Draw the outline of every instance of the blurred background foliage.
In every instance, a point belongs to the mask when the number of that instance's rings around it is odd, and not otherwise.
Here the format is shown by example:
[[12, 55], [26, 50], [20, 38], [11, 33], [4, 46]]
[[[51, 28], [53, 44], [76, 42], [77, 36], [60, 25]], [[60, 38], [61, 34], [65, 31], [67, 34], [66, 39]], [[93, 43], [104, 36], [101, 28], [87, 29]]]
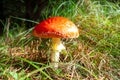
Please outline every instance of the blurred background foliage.
[[[3, 21], [7, 20], [5, 19], [11, 16], [22, 18], [35, 21], [40, 21], [49, 17], [54, 16], [59, 16], [72, 17], [70, 18], [74, 17], [77, 12], [75, 9], [70, 9], [73, 8], [77, 8], [80, 3], [82, 6], [82, 2], [84, 6], [85, 4], [87, 8], [87, 5], [88, 7], [90, 1], [95, 2], [93, 1], [97, 1], [100, 3], [98, 4], [103, 4], [103, 6], [106, 2], [107, 1], [109, 2], [118, 4], [120, 7], [120, 1], [118, 0], [57, 0], [59, 1], [53, 0], [34, 0], [36, 1], [32, 0], [0, 0], [0, 11], [1, 9], [0, 14], [0, 19]], [[32, 23], [28, 21], [26, 23], [25, 21], [25, 26], [28, 28], [32, 27], [35, 24], [33, 23]], [[1, 28], [0, 29], [0, 33], [2, 33], [3, 29], [4, 26], [0, 23]], [[90, 10], [85, 10], [85, 5], [83, 9], [81, 9], [83, 13], [83, 15], [85, 11], [89, 11]], [[21, 24], [21, 21], [17, 20], [15, 21]], [[75, 5], [77, 4], [78, 2], [78, 5]], [[55, 8], [56, 6], [57, 8], [57, 9]], [[67, 10], [69, 11], [64, 11]], [[76, 4], [74, 4], [75, 2]]]

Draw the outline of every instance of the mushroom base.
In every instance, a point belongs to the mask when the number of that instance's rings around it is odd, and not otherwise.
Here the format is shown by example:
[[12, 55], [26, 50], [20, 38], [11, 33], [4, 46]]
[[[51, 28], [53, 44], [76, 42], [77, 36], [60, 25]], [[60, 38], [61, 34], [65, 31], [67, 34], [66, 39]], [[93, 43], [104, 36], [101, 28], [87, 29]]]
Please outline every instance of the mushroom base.
[[52, 48], [53, 52], [51, 54], [51, 61], [54, 67], [57, 68], [58, 68], [58, 64], [59, 60], [60, 52], [65, 49], [64, 45], [61, 43], [60, 38], [52, 38]]

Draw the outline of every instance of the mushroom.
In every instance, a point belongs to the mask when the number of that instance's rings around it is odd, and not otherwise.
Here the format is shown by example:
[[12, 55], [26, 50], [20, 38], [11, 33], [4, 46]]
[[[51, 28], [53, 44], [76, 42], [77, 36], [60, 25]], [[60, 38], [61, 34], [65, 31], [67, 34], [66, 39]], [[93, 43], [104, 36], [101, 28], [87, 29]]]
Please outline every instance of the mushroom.
[[79, 35], [79, 31], [78, 29], [73, 22], [66, 18], [58, 16], [54, 17], [52, 17], [45, 20], [36, 25], [34, 29], [33, 30], [33, 34], [35, 37], [44, 38], [52, 38], [52, 48], [53, 52], [51, 54], [51, 61], [54, 67], [54, 68], [58, 68], [58, 64], [59, 60], [60, 52], [65, 49], [64, 45], [62, 44], [60, 38], [77, 38]]

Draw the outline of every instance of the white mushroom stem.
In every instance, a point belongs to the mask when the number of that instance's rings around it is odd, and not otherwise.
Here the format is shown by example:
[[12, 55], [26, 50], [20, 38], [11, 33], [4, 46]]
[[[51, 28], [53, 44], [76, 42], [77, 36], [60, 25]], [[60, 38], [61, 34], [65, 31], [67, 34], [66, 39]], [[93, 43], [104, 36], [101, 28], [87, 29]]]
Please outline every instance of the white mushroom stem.
[[51, 61], [55, 69], [56, 68], [57, 69], [58, 68], [58, 64], [59, 60], [60, 52], [65, 49], [64, 45], [61, 43], [60, 38], [52, 38], [52, 47], [53, 51], [51, 55]]

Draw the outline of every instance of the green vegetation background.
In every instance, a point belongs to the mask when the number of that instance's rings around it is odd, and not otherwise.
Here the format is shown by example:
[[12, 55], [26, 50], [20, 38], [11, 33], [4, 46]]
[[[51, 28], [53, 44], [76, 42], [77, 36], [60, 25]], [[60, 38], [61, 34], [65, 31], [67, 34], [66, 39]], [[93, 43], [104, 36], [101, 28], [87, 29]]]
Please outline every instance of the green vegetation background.
[[[35, 80], [33, 79], [40, 80], [84, 80], [82, 79], [91, 80], [119, 80], [120, 78], [120, 23], [120, 2], [109, 2], [106, 0], [76, 0], [78, 1], [72, 0], [48, 0], [48, 5], [41, 11], [41, 15], [42, 19], [32, 20], [25, 18], [21, 17], [11, 16], [6, 19], [6, 21], [0, 20], [1, 23], [4, 27], [3, 35], [0, 38], [0, 79], [5, 80]], [[79, 38], [75, 39], [62, 39], [63, 42], [66, 47], [66, 52], [62, 52], [65, 54], [61, 54], [60, 63], [60, 67], [58, 70], [54, 70], [49, 64], [50, 63], [49, 59], [51, 51], [50, 44], [51, 46], [51, 40], [49, 39], [39, 39], [32, 36], [32, 30], [35, 24], [36, 24], [40, 21], [53, 16], [63, 16], [68, 18], [74, 22], [80, 30], [80, 34]], [[26, 22], [32, 23], [31, 28], [26, 28]], [[36, 7], [34, 11], [35, 11], [39, 8]]]

